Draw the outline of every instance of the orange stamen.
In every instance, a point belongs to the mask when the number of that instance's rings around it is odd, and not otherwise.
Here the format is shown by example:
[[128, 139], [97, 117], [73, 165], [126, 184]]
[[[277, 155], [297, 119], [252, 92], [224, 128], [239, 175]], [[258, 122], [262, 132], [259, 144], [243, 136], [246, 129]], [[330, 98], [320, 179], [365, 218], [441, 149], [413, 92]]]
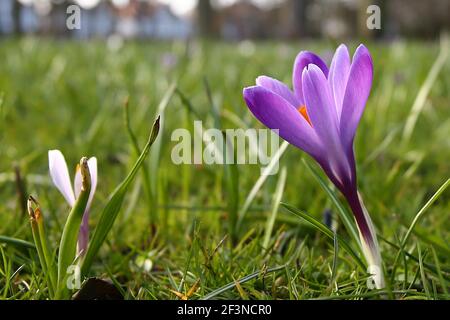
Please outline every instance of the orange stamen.
[[312, 126], [311, 122], [307, 113], [306, 106], [304, 105], [302, 105], [297, 109], [300, 113], [311, 126]]

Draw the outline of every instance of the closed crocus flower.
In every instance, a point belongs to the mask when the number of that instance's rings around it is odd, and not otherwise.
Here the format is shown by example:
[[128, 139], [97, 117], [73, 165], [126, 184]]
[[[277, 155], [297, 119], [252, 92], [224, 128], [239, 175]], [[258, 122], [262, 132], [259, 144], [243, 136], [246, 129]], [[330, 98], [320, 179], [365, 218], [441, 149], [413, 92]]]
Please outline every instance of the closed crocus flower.
[[[68, 168], [63, 154], [58, 150], [51, 150], [48, 152], [49, 164], [49, 170], [51, 178], [54, 184], [64, 197], [70, 206], [73, 207], [82, 187], [82, 178], [79, 166], [77, 166], [73, 185], [70, 179]], [[87, 161], [91, 178], [91, 188], [87, 205], [83, 216], [78, 239], [78, 254], [83, 254], [87, 249], [89, 238], [89, 227], [88, 223], [89, 217], [89, 211], [96, 188], [97, 182], [97, 158], [92, 157]]]
[[276, 130], [280, 136], [291, 144], [303, 150], [316, 160], [333, 183], [342, 193], [350, 205], [359, 229], [362, 248], [374, 276], [376, 287], [380, 288], [384, 287], [380, 253], [373, 224], [358, 194], [353, 142], [357, 127], [364, 110], [371, 88], [373, 76], [373, 66], [371, 56], [367, 48], [361, 44], [357, 49], [351, 61], [346, 45], [340, 45], [334, 55], [329, 69], [320, 57], [311, 52], [304, 51], [299, 53], [295, 60], [293, 72], [293, 90], [278, 80], [263, 75], [256, 79], [256, 85], [244, 89], [243, 93], [246, 104], [257, 119], [271, 129]]

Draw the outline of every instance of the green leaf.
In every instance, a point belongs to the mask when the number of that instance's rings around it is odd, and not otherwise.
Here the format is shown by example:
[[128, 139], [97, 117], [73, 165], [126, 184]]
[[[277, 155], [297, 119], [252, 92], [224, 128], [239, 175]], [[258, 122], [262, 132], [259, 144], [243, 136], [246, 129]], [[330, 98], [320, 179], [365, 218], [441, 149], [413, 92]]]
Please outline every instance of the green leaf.
[[313, 176], [328, 195], [337, 208], [337, 212], [339, 216], [347, 231], [351, 236], [356, 243], [360, 244], [360, 238], [358, 230], [353, 216], [345, 207], [339, 200], [338, 197], [328, 185], [326, 182], [314, 168], [306, 161], [302, 159], [304, 163]]
[[[156, 209], [157, 189], [157, 177], [158, 173], [161, 149], [162, 149], [163, 135], [157, 138], [154, 144], [153, 150], [154, 150], [150, 156], [150, 171], [154, 178], [150, 181], [150, 185], [153, 199], [153, 208]], [[162, 99], [158, 106], [157, 111], [158, 118], [160, 118], [160, 125], [159, 123], [162, 132], [164, 130], [165, 122], [165, 111], [175, 91], [176, 87], [176, 82], [172, 82]]]
[[437, 268], [437, 272], [438, 278], [440, 282], [441, 287], [445, 295], [447, 300], [449, 299], [448, 287], [447, 282], [444, 277], [442, 273], [442, 272], [439, 260], [435, 250], [432, 246], [431, 249], [433, 255], [433, 258], [435, 262]]
[[426, 254], [424, 255], [422, 254], [420, 244], [421, 243], [417, 242], [417, 246], [419, 261], [419, 268], [422, 282], [423, 288], [425, 292], [427, 297], [431, 299], [431, 294], [430, 292], [428, 280], [425, 273], [424, 268], [423, 262], [426, 256]]
[[0, 243], [4, 243], [15, 246], [15, 247], [19, 248], [23, 248], [36, 250], [36, 246], [32, 243], [24, 240], [0, 235]]
[[[326, 235], [330, 239], [334, 241], [335, 233], [325, 225], [310, 215], [290, 205], [285, 203], [281, 203], [282, 206], [295, 215], [305, 220], [315, 227], [319, 231]], [[336, 235], [337, 240], [344, 250], [348, 253], [353, 257], [355, 261], [362, 270], [366, 270], [364, 262], [360, 259], [358, 255], [351, 246], [343, 239], [340, 236]]]
[[[37, 224], [40, 244], [42, 251], [43, 257], [45, 260], [47, 272], [46, 276], [49, 278], [50, 285], [53, 289], [57, 288], [57, 266], [56, 262], [55, 255], [51, 253], [52, 251], [47, 236], [44, 226], [44, 222], [41, 216], [41, 218], [37, 220]], [[52, 290], [53, 292], [56, 290]]]
[[413, 231], [416, 237], [425, 242], [432, 245], [432, 246], [444, 255], [446, 256], [450, 256], [450, 248], [449, 246], [446, 242], [445, 238], [443, 238], [438, 234], [434, 234], [427, 231], [424, 228], [417, 225], [414, 229]]
[[[237, 224], [239, 205], [239, 173], [237, 165], [236, 158], [232, 163], [228, 164], [224, 164], [224, 182], [226, 193], [226, 200], [228, 213], [229, 227], [229, 232], [231, 236], [232, 243], [237, 243]], [[231, 159], [235, 158], [235, 154], [232, 146], [226, 138], [224, 133], [224, 159]]]
[[264, 270], [260, 270], [246, 276], [238, 280], [236, 280], [232, 282], [213, 291], [201, 298], [201, 300], [209, 300], [224, 292], [225, 292], [235, 287], [237, 283], [240, 284], [247, 282], [261, 275], [262, 271], [265, 271], [262, 273], [267, 274], [273, 272], [275, 272], [286, 268], [286, 265], [282, 265]]
[[91, 182], [87, 165], [87, 158], [82, 158], [80, 163], [83, 179], [83, 187], [71, 211], [70, 212], [63, 230], [60, 245], [58, 260], [58, 290], [63, 290], [62, 286], [64, 281], [67, 269], [72, 264], [73, 264], [76, 258], [76, 250], [79, 231], [83, 215], [87, 205], [91, 188]]
[[[399, 251], [398, 255], [402, 254], [412, 260], [418, 263], [419, 261], [418, 257], [415, 256], [392, 242], [378, 235], [378, 238], [393, 248]], [[424, 262], [423, 264], [425, 268], [437, 274], [438, 270], [437, 266]], [[447, 266], [442, 266], [441, 269], [446, 273], [450, 273], [450, 268], [446, 267]], [[447, 280], [449, 280], [450, 282], [450, 280], [447, 276]]]
[[392, 265], [392, 274], [391, 278], [394, 279], [395, 273], [397, 266], [398, 260], [401, 254], [404, 250], [405, 246], [415, 227], [418, 222], [423, 215], [428, 209], [440, 196], [446, 189], [450, 184], [450, 179], [447, 179], [444, 183], [418, 212], [411, 223], [404, 237], [401, 241], [399, 246], [399, 250], [396, 256]]
[[284, 153], [289, 145], [289, 143], [284, 140], [280, 148], [279, 148], [271, 159], [269, 164], [266, 166], [258, 179], [253, 186], [246, 198], [243, 205], [240, 210], [238, 214], [237, 229], [240, 230], [240, 228], [248, 210], [249, 210], [251, 204], [259, 191], [269, 176], [269, 174], [274, 168], [278, 163], [281, 157]]
[[160, 127], [160, 118], [158, 117], [153, 126], [148, 140], [143, 150], [129, 174], [113, 192], [110, 197], [110, 199], [104, 208], [102, 212], [99, 220], [82, 263], [81, 274], [86, 275], [89, 271], [95, 256], [104, 242], [116, 219], [122, 205], [126, 193], [130, 185], [149, 152], [152, 145], [158, 135]]
[[428, 201], [419, 211], [416, 215], [411, 224], [408, 230], [401, 243], [401, 247], [404, 247], [414, 229], [415, 226], [419, 220], [426, 211], [440, 196], [450, 184], [450, 179], [447, 179], [446, 181], [436, 192]]
[[438, 55], [434, 62], [418, 92], [405, 124], [403, 132], [403, 142], [408, 144], [415, 128], [418, 119], [420, 115], [424, 109], [427, 101], [428, 96], [432, 89], [435, 82], [438, 78], [439, 73], [445, 67], [450, 50], [449, 40], [447, 36], [441, 37], [440, 50]]
[[273, 198], [273, 202], [271, 214], [269, 216], [266, 223], [265, 232], [263, 243], [263, 249], [267, 249], [269, 246], [270, 239], [278, 211], [279, 206], [283, 193], [285, 185], [287, 175], [287, 171], [286, 167], [283, 167], [279, 176], [275, 191]]
[[[152, 210], [153, 200], [150, 183], [150, 175], [147, 166], [142, 166], [142, 176], [145, 194], [146, 193], [149, 206], [149, 213], [150, 223], [155, 223], [154, 210]], [[140, 155], [141, 151], [138, 141], [135, 135], [131, 126], [129, 115], [129, 100], [127, 99], [125, 103], [124, 110], [124, 115], [125, 125], [132, 145], [137, 157]]]

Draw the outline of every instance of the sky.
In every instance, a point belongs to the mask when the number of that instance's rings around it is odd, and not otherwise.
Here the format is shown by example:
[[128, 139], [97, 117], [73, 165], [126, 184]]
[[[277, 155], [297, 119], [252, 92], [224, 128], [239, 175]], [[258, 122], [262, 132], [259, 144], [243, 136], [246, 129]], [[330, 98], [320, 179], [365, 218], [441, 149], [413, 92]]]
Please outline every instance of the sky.
[[[175, 14], [182, 15], [189, 13], [193, 9], [194, 9], [197, 3], [197, 0], [159, 0], [159, 2], [169, 4], [172, 10]], [[281, 2], [283, 0], [252, 0], [252, 2], [262, 7], [270, 7], [275, 5]], [[238, 1], [239, 0], [212, 0], [216, 3], [221, 6], [225, 6], [230, 5]]]
[[[159, 2], [164, 3], [170, 5], [173, 12], [179, 15], [183, 15], [189, 13], [193, 9], [194, 9], [197, 3], [197, 0], [158, 0]], [[75, 2], [79, 4], [82, 8], [86, 9], [90, 9], [96, 6], [101, 0], [75, 0]], [[127, 4], [129, 0], [110, 0], [114, 4], [118, 6]], [[19, 0], [22, 4], [28, 5], [34, 2], [38, 2], [40, 1], [44, 2], [45, 0]], [[48, 1], [59, 1], [57, 0], [46, 0]], [[231, 0], [225, 0], [227, 2]], [[233, 2], [233, 0], [230, 1]], [[224, 0], [219, 0], [222, 1]]]
[[197, 0], [160, 0], [158, 1], [170, 5], [171, 9], [175, 14], [180, 15], [184, 15], [188, 13], [195, 8], [196, 4], [197, 4]]

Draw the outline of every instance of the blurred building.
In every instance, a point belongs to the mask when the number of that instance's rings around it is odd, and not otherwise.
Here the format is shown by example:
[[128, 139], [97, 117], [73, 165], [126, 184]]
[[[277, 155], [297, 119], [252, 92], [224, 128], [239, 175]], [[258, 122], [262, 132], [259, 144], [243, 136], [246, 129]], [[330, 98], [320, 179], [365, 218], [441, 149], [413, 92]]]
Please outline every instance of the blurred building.
[[[92, 0], [93, 7], [81, 11], [81, 29], [70, 31], [65, 27], [67, 6], [82, 0], [13, 0], [0, 0], [0, 34], [29, 33], [78, 38], [105, 37], [116, 34], [129, 38], [181, 39], [199, 35], [211, 36], [230, 40], [253, 39], [297, 39], [303, 37], [323, 37], [337, 39], [355, 37], [379, 37], [390, 38], [403, 36], [414, 37], [437, 37], [441, 31], [450, 29], [450, 0], [279, 0], [269, 1], [255, 0], [232, 0], [230, 5], [217, 5], [226, 0], [197, 0], [197, 9], [188, 16], [176, 16], [167, 4], [162, 4], [157, 0]], [[381, 30], [369, 30], [365, 24], [368, 17], [367, 7], [372, 4], [378, 5], [381, 10]]]
[[216, 16], [214, 28], [218, 29], [221, 37], [230, 40], [236, 40], [248, 38], [264, 38], [268, 36], [270, 31], [268, 29], [265, 24], [268, 16], [266, 12], [262, 10], [255, 5], [246, 1], [238, 2], [222, 9], [218, 12]]
[[[263, 9], [257, 5], [257, 0], [242, 0], [214, 11], [210, 27], [219, 37], [231, 40], [252, 39], [292, 39], [306, 37], [322, 37], [336, 39], [355, 38], [353, 37], [378, 38], [415, 37], [436, 38], [442, 31], [450, 29], [450, 0], [305, 0], [283, 0], [268, 8]], [[371, 5], [377, 5], [381, 11], [380, 18], [381, 30], [371, 30], [367, 28], [367, 19], [369, 15], [367, 8]]]
[[[101, 1], [94, 7], [90, 9], [81, 9], [81, 29], [68, 30], [66, 26], [67, 15], [66, 10], [73, 1], [61, 1], [39, 0], [28, 5], [24, 5], [15, 0], [0, 0], [0, 33], [9, 34], [14, 32], [14, 21], [13, 16], [14, 6], [19, 3], [19, 15], [20, 33], [29, 33], [59, 36], [72, 36], [78, 38], [106, 37], [112, 34], [117, 34], [127, 38], [139, 37], [144, 38], [169, 39], [184, 39], [193, 35], [194, 29], [193, 23], [189, 19], [180, 17], [173, 14], [169, 6], [153, 1], [129, 0], [127, 4], [115, 7], [110, 1]], [[38, 1], [47, 1], [48, 5], [44, 5]]]
[[169, 6], [166, 5], [146, 3], [148, 4], [141, 3], [141, 6], [145, 7], [138, 11], [137, 20], [140, 26], [138, 35], [141, 37], [150, 37], [160, 39], [182, 39], [187, 38], [193, 35], [194, 29], [193, 23], [188, 19], [177, 16], [171, 11]]

